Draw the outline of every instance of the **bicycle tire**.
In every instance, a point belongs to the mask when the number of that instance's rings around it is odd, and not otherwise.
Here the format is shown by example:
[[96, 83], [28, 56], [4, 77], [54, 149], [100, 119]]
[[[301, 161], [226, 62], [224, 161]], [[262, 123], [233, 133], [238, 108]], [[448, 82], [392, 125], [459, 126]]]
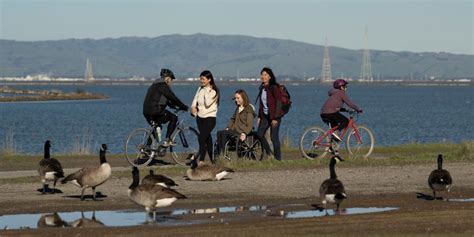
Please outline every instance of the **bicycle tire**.
[[360, 157], [365, 158], [363, 159], [368, 160], [368, 158], [373, 151], [375, 142], [375, 139], [370, 129], [365, 126], [357, 126], [357, 131], [361, 139], [361, 144], [356, 137], [355, 129], [352, 129], [347, 137], [346, 144], [346, 148], [349, 153], [352, 159], [356, 159]]
[[312, 143], [319, 138], [324, 135], [326, 131], [319, 127], [315, 126], [314, 127], [310, 127], [305, 130], [301, 136], [300, 139], [299, 149], [301, 154], [303, 157], [311, 160], [323, 158], [328, 152], [329, 147], [330, 143], [330, 137], [328, 136], [324, 137], [320, 145], [316, 146]]
[[252, 134], [247, 136], [246, 140], [247, 148], [246, 148], [242, 150], [246, 150], [243, 153], [244, 157], [250, 160], [255, 160], [260, 161], [262, 160], [264, 156], [263, 147], [261, 142], [259, 138], [256, 134]]
[[177, 144], [169, 148], [173, 159], [175, 163], [182, 166], [186, 166], [187, 160], [190, 155], [197, 155], [199, 149], [198, 134], [197, 130], [191, 127], [187, 127], [183, 128], [178, 128], [178, 130], [173, 136], [171, 140]]
[[139, 128], [132, 131], [127, 138], [125, 145], [125, 157], [128, 162], [133, 166], [138, 167], [142, 166], [146, 166], [153, 160], [152, 153], [152, 146], [156, 145], [154, 137], [150, 131], [144, 128]]

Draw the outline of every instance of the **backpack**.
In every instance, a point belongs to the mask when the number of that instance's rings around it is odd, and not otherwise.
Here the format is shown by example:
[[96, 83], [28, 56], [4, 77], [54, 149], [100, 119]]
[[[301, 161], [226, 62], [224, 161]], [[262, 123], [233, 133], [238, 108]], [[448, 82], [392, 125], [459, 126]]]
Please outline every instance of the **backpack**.
[[288, 113], [290, 109], [292, 104], [291, 97], [287, 89], [284, 85], [278, 84], [282, 97], [281, 99], [282, 103], [282, 112], [283, 110], [282, 116]]
[[[291, 102], [291, 97], [288, 91], [284, 85], [278, 84], [277, 83], [278, 89], [279, 89], [282, 96], [281, 100], [282, 102], [282, 112], [280, 116], [283, 116], [288, 113], [291, 107], [292, 101]], [[255, 102], [257, 105], [257, 102], [260, 97], [262, 90], [260, 90]]]

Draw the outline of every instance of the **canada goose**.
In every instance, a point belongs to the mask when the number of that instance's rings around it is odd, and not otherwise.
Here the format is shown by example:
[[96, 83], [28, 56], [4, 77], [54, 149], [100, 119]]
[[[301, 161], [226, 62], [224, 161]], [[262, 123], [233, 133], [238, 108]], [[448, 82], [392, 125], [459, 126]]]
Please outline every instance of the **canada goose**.
[[52, 181], [54, 182], [53, 184], [53, 188], [50, 193], [55, 193], [55, 187], [58, 179], [64, 177], [64, 174], [63, 169], [59, 161], [55, 159], [50, 157], [50, 151], [51, 143], [48, 139], [44, 145], [44, 157], [39, 163], [38, 173], [40, 175], [43, 186], [42, 193], [45, 194], [48, 187], [48, 183]]
[[57, 213], [54, 213], [50, 214], [41, 214], [41, 216], [39, 220], [38, 221], [37, 226], [38, 228], [51, 227], [64, 227], [68, 226], [68, 223], [62, 220], [62, 219]]
[[95, 216], [95, 211], [93, 211], [91, 220], [90, 218], [85, 218], [84, 214], [85, 213], [81, 211], [81, 218], [77, 220], [74, 221], [71, 225], [71, 226], [76, 228], [79, 227], [103, 227], [104, 225], [105, 224], [98, 220], [97, 220]]
[[436, 191], [446, 191], [449, 193], [450, 189], [452, 186], [452, 179], [450, 173], [442, 167], [443, 163], [443, 159], [441, 154], [439, 154], [437, 159], [438, 167], [437, 169], [432, 171], [428, 179], [428, 183], [430, 187], [433, 191], [433, 197], [436, 201]]
[[111, 174], [111, 166], [107, 163], [105, 154], [107, 149], [106, 144], [102, 144], [100, 150], [100, 165], [97, 167], [86, 167], [79, 170], [69, 175], [61, 181], [64, 184], [70, 181], [78, 187], [82, 188], [81, 195], [81, 200], [84, 200], [84, 190], [87, 188], [92, 188], [93, 194], [93, 200], [96, 200], [96, 195], [95, 188], [100, 185], [107, 181]]
[[153, 220], [156, 220], [156, 215], [155, 208], [164, 207], [170, 205], [178, 199], [186, 199], [187, 197], [180, 193], [176, 191], [159, 185], [151, 184], [143, 184], [139, 185], [139, 171], [137, 167], [133, 167], [132, 172], [133, 181], [128, 190], [128, 195], [131, 201], [137, 204], [145, 207], [147, 219], [148, 219], [148, 214], [153, 210]]
[[332, 203], [336, 203], [336, 211], [338, 211], [340, 203], [347, 197], [344, 187], [341, 181], [337, 179], [337, 176], [335, 171], [335, 167], [336, 163], [340, 161], [345, 161], [341, 157], [337, 156], [333, 156], [330, 161], [329, 167], [330, 169], [330, 178], [325, 180], [321, 185], [319, 191], [321, 199], [325, 209], [327, 202]]
[[163, 175], [158, 174], [154, 174], [153, 170], [150, 169], [149, 174], [142, 179], [141, 184], [151, 184], [160, 185], [168, 188], [174, 186], [178, 186], [173, 180]]
[[203, 163], [198, 163], [194, 155], [191, 155], [189, 159], [188, 165], [190, 165], [190, 167], [186, 172], [187, 177], [189, 180], [206, 181], [210, 181], [214, 180], [218, 181], [220, 180], [228, 174], [232, 172], [234, 172], [235, 171], [229, 168], [215, 166]]

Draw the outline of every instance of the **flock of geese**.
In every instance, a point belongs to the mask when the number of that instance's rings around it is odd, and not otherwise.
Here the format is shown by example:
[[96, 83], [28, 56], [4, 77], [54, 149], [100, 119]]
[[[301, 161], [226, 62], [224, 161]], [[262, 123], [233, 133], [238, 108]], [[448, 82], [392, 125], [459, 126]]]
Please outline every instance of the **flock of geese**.
[[[81, 188], [81, 200], [84, 200], [84, 190], [92, 187], [93, 199], [96, 200], [96, 187], [106, 182], [111, 175], [111, 168], [106, 159], [106, 155], [107, 148], [106, 144], [101, 144], [99, 158], [101, 163], [95, 167], [85, 167], [75, 172], [64, 177], [64, 172], [59, 161], [50, 156], [51, 141], [47, 140], [44, 146], [44, 158], [40, 161], [38, 170], [43, 186], [42, 193], [44, 194], [48, 188], [48, 184], [52, 182], [54, 184], [52, 191], [54, 193], [57, 181], [62, 178], [61, 183], [65, 184], [69, 182]], [[145, 208], [147, 217], [153, 211], [153, 221], [156, 216], [155, 210], [160, 207], [168, 206], [179, 199], [186, 199], [187, 197], [172, 188], [178, 186], [173, 180], [163, 175], [155, 174], [152, 170], [140, 181], [140, 176], [139, 171], [136, 167], [132, 167], [132, 182], [128, 189], [128, 195], [131, 201]], [[335, 167], [338, 162], [345, 161], [339, 156], [333, 156], [329, 163], [330, 177], [322, 182], [319, 193], [323, 206], [327, 211], [327, 203], [335, 204], [337, 212], [340, 205], [347, 197], [343, 183], [337, 178]], [[188, 164], [190, 167], [186, 172], [187, 179], [199, 181], [217, 181], [221, 180], [228, 174], [234, 172], [232, 169], [202, 163], [197, 161], [194, 155], [190, 155]], [[437, 158], [438, 168], [432, 171], [428, 179], [428, 183], [433, 192], [433, 198], [436, 199], [436, 192], [445, 191], [449, 192], [452, 185], [452, 179], [449, 172], [442, 167], [443, 161], [441, 153]]]

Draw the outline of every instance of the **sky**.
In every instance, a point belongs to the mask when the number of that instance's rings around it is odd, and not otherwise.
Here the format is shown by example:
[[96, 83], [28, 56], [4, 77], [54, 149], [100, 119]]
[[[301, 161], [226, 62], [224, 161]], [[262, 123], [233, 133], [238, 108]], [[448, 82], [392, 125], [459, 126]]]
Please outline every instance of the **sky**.
[[292, 40], [324, 46], [327, 38], [327, 45], [351, 49], [365, 49], [364, 33], [368, 30], [368, 49], [419, 52], [444, 52], [474, 55], [474, 0], [311, 0], [123, 0], [0, 0], [0, 39], [24, 41], [55, 40], [75, 38], [79, 39], [90, 38], [95, 39], [124, 37], [128, 36], [155, 37], [172, 34], [188, 35], [198, 33], [217, 35], [242, 35]]

